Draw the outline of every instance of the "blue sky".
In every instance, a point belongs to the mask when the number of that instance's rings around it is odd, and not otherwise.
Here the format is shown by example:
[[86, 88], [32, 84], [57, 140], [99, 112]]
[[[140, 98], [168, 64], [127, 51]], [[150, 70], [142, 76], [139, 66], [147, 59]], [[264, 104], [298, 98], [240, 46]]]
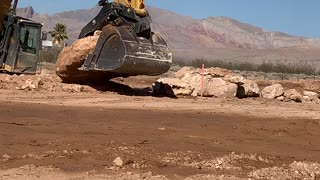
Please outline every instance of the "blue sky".
[[[289, 34], [320, 38], [320, 0], [196, 0], [146, 0], [146, 4], [152, 6], [167, 9], [179, 14], [191, 16], [198, 19], [205, 18], [209, 16], [225, 16], [237, 19], [237, 20], [261, 27], [266, 30], [271, 31], [277, 31], [284, 32]], [[20, 0], [19, 5], [20, 7], [33, 6], [36, 12], [52, 14], [52, 13], [70, 10], [93, 7], [99, 0], [56, 0], [52, 1], [34, 0]]]

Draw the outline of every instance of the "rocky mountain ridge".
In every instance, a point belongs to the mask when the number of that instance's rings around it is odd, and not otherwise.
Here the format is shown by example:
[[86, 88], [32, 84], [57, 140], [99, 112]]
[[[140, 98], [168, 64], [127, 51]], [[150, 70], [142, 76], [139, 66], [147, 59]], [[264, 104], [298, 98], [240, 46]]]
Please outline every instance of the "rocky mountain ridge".
[[[153, 23], [154, 29], [166, 35], [170, 45], [174, 48], [184, 48], [185, 44], [190, 44], [190, 40], [194, 39], [200, 47], [222, 47], [267, 49], [274, 48], [297, 46], [320, 46], [320, 40], [296, 36], [292, 36], [281, 32], [268, 32], [259, 27], [244, 23], [231, 18], [221, 16], [219, 17], [210, 17], [201, 20], [197, 20], [190, 17], [182, 16], [169, 11], [152, 7], [148, 8], [153, 19]], [[92, 19], [99, 11], [101, 7], [96, 7], [89, 9], [83, 9], [49, 15], [35, 13], [31, 6], [26, 8], [22, 8], [18, 10], [18, 14], [24, 17], [30, 18], [36, 21], [43, 22], [45, 23], [44, 29], [49, 30], [58, 21], [67, 24], [72, 41], [76, 40], [73, 35], [78, 34], [82, 27]]]
[[[279, 59], [300, 60], [289, 53], [284, 55], [282, 48], [289, 49], [303, 49], [303, 51], [310, 49], [316, 49], [317, 54], [306, 57], [309, 60], [317, 60], [320, 54], [317, 49], [320, 48], [320, 39], [312, 39], [299, 36], [294, 36], [279, 32], [270, 32], [266, 31], [261, 28], [226, 17], [209, 17], [205, 19], [198, 20], [187, 16], [183, 16], [166, 10], [152, 7], [147, 7], [153, 20], [153, 29], [160, 32], [168, 42], [169, 46], [179, 55], [184, 55], [191, 58], [198, 57], [217, 59], [233, 59], [237, 57], [244, 57], [249, 60], [256, 60], [258, 55], [260, 60]], [[45, 31], [51, 30], [56, 23], [63, 23], [67, 25], [69, 34], [68, 44], [76, 40], [80, 30], [98, 14], [100, 7], [97, 6], [90, 9], [83, 9], [66, 12], [58, 13], [50, 15], [35, 13], [31, 7], [23, 8], [18, 10], [18, 14], [32, 19], [38, 22], [43, 22]], [[274, 51], [273, 56], [266, 51]], [[268, 55], [259, 55], [262, 53]], [[299, 55], [299, 58], [305, 56]]]

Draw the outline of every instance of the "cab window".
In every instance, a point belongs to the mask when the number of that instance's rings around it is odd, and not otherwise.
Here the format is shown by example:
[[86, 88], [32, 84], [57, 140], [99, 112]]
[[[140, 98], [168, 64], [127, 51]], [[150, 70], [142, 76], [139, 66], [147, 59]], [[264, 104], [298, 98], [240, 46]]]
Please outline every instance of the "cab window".
[[32, 54], [36, 54], [39, 46], [39, 28], [34, 27], [30, 26], [22, 26], [20, 30], [20, 46], [23, 52], [32, 53]]

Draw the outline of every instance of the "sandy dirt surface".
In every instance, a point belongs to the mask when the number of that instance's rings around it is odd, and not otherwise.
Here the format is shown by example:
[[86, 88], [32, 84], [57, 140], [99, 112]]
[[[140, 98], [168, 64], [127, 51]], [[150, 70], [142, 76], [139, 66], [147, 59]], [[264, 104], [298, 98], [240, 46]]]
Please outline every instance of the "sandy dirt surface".
[[[117, 79], [126, 85], [111, 82], [103, 86], [84, 86], [83, 92], [74, 92], [71, 88], [59, 83], [49, 83], [45, 81], [41, 88], [34, 90], [14, 90], [18, 83], [13, 83], [12, 88], [7, 88], [10, 84], [7, 76], [1, 81], [0, 100], [0, 179], [108, 179], [255, 179], [320, 179], [320, 104], [303, 104], [258, 98], [251, 99], [187, 98], [152, 97], [148, 85], [155, 79], [145, 78]], [[117, 166], [113, 162], [117, 157], [121, 158], [123, 164]]]

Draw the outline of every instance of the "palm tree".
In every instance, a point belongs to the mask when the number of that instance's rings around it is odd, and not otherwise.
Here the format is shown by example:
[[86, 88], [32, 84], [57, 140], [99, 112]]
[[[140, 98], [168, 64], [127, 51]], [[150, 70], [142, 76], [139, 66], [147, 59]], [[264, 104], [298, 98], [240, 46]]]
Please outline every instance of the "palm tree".
[[53, 39], [53, 42], [54, 46], [61, 47], [61, 48], [65, 46], [64, 45], [63, 41], [66, 39], [68, 39], [67, 30], [67, 26], [63, 24], [59, 23], [57, 23], [52, 31], [49, 32]]

